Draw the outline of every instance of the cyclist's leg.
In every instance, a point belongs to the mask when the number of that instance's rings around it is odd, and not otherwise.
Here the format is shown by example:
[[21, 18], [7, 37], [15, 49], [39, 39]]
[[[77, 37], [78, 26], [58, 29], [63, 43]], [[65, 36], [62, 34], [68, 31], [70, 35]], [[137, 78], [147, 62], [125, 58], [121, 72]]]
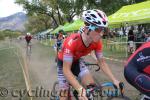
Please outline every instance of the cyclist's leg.
[[28, 51], [29, 42], [27, 40], [26, 43], [26, 50]]
[[28, 47], [29, 43], [30, 42], [26, 41], [26, 47]]
[[83, 59], [80, 59], [80, 64], [79, 62], [80, 67], [80, 71], [79, 75], [78, 75], [81, 80], [81, 82], [85, 87], [91, 84], [95, 84], [94, 80], [86, 65], [85, 64]]
[[58, 76], [59, 86], [59, 90], [60, 94], [59, 92], [60, 96], [59, 94], [60, 100], [67, 100], [68, 98], [68, 97], [69, 83], [67, 81], [63, 73], [63, 67], [62, 69], [63, 63], [63, 62], [59, 60], [57, 62], [57, 70]]
[[29, 43], [29, 47], [30, 49], [29, 49], [31, 53], [31, 42], [30, 40]]
[[129, 83], [137, 89], [142, 93], [148, 96], [150, 96], [150, 76], [147, 75], [139, 71], [138, 70], [136, 67], [133, 67], [137, 65], [132, 64], [132, 65], [125, 67], [124, 74], [125, 77], [128, 82]]

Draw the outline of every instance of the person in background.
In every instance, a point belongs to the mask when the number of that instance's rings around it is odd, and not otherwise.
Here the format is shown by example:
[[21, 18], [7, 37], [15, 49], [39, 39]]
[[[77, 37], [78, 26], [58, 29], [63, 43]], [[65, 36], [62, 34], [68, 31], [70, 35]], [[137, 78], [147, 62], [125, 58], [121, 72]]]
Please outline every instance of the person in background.
[[55, 62], [57, 62], [57, 55], [59, 50], [61, 50], [62, 44], [65, 37], [64, 32], [63, 30], [59, 30], [57, 34], [56, 35], [55, 48], [56, 53]]
[[149, 32], [146, 40], [146, 42], [150, 42], [150, 34]]
[[129, 30], [128, 35], [128, 49], [129, 53], [133, 53], [134, 51], [134, 47], [135, 37], [133, 31], [134, 30]]
[[25, 38], [27, 45], [28, 46], [31, 41], [32, 37], [30, 33], [28, 32], [25, 37]]

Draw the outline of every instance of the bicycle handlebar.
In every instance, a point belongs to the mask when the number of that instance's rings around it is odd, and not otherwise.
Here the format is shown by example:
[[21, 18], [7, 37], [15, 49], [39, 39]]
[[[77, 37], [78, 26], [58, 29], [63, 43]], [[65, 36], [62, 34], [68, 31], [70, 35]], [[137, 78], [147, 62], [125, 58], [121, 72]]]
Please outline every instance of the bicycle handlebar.
[[104, 87], [113, 87], [114, 91], [111, 92], [109, 88], [107, 91], [104, 91], [104, 94], [108, 96], [117, 96], [122, 95], [120, 96], [124, 97], [124, 83], [122, 82], [119, 83], [119, 90], [116, 85], [115, 85], [111, 82], [105, 82], [99, 85], [93, 86], [92, 88], [86, 89], [87, 96], [90, 97], [94, 90], [95, 91], [100, 91], [102, 93]]
[[[123, 94], [124, 94], [124, 83], [122, 82], [119, 83], [119, 89], [117, 88], [117, 86], [111, 82], [105, 82], [105, 83], [103, 83], [101, 86], [103, 87], [108, 87], [108, 86], [113, 87], [115, 90], [116, 93], [115, 94], [119, 94], [120, 93], [121, 94], [121, 96], [124, 96]], [[121, 90], [119, 91], [119, 90]], [[118, 92], [120, 92], [118, 93]]]

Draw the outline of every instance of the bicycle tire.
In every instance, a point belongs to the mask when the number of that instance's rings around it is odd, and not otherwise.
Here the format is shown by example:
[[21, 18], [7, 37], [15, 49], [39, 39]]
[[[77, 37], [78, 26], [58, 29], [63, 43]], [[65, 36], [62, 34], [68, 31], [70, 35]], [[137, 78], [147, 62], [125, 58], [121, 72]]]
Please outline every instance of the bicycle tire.
[[53, 85], [53, 86], [50, 96], [50, 100], [59, 100], [59, 95], [57, 94], [58, 92], [57, 87], [59, 83], [58, 82], [57, 80]]
[[31, 47], [29, 46], [27, 46], [26, 50], [26, 54], [27, 56], [31, 56]]
[[[106, 100], [131, 100], [130, 98], [123, 94], [125, 94], [120, 92], [122, 94], [119, 94], [119, 95], [113, 95], [113, 94], [109, 94], [110, 92], [106, 93], [105, 95], [107, 95], [107, 97]], [[102, 88], [105, 88], [105, 87], [110, 87], [114, 89], [118, 88], [112, 82], [104, 82], [103, 84], [101, 84]], [[121, 82], [119, 84], [120, 89], [123, 88], [124, 85], [123, 82]], [[115, 90], [115, 94], [116, 94], [116, 92], [119, 93]], [[121, 91], [121, 90], [120, 90]]]
[[119, 96], [115, 97], [109, 97], [105, 100], [131, 100], [129, 97], [125, 96]]

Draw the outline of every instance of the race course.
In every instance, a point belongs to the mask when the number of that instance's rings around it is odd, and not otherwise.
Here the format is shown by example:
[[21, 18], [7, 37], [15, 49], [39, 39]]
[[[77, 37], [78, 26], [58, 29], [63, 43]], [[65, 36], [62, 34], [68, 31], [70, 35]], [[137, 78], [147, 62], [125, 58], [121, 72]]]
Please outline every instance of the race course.
[[[26, 88], [32, 90], [36, 90], [38, 92], [32, 91], [30, 95], [33, 95], [28, 98], [28, 99], [29, 100], [49, 100], [49, 97], [53, 84], [57, 79], [57, 75], [56, 70], [57, 70], [56, 65], [54, 58], [55, 58], [55, 54], [53, 48], [51, 47], [42, 45], [39, 41], [35, 40], [32, 41], [32, 48], [31, 55], [29, 58], [26, 54], [26, 48], [25, 41], [21, 40], [13, 40], [13, 41], [11, 44], [15, 45], [21, 53], [23, 61], [22, 60], [23, 65], [22, 72], [25, 74], [21, 76], [25, 77], [24, 78], [24, 81], [26, 85]], [[119, 80], [124, 82], [126, 87], [125, 90], [125, 94], [133, 100], [138, 100], [137, 97], [139, 96], [139, 92], [134, 88], [128, 84], [125, 80], [123, 76], [123, 66], [124, 64], [120, 62], [110, 61], [112, 60], [106, 60], [109, 66], [111, 67], [112, 71], [114, 74]], [[109, 81], [109, 79], [104, 75], [102, 71], [98, 72], [94, 72], [93, 69], [94, 69], [93, 67], [91, 71], [93, 75], [93, 76], [96, 81], [97, 82], [101, 82]], [[94, 61], [90, 56], [86, 56], [88, 57], [85, 57], [86, 61], [94, 62]], [[45, 90], [47, 94], [43, 94]], [[27, 100], [27, 99], [21, 99], [23, 100]], [[6, 100], [4, 99], [0, 99], [1, 100]], [[18, 100], [16, 99], [11, 99], [14, 100]], [[12, 98], [14, 98], [13, 96]]]

